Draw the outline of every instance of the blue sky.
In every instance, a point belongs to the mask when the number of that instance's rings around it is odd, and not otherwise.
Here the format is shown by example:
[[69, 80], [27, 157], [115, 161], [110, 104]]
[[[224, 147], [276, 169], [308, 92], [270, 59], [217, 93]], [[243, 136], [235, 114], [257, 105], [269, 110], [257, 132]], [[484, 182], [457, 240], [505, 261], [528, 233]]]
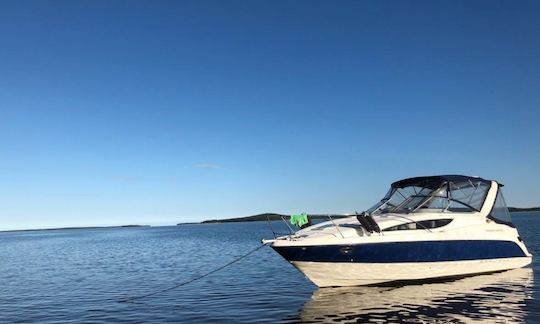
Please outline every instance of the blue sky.
[[0, 1], [0, 229], [129, 224], [162, 224], [249, 215], [264, 212], [346, 212], [366, 209], [384, 194], [390, 182], [405, 177], [446, 173], [476, 175], [503, 181], [508, 204], [520, 206], [539, 205], [540, 127], [540, 1], [524, 1], [199, 1]]

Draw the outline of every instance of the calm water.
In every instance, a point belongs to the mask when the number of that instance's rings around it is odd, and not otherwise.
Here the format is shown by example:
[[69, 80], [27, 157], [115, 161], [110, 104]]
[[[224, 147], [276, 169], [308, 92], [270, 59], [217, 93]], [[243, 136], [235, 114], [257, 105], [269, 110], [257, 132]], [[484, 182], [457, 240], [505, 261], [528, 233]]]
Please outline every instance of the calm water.
[[[0, 322], [179, 322], [183, 321], [210, 322], [324, 322], [335, 321], [362, 322], [371, 321], [468, 322], [476, 320], [488, 320], [498, 322], [540, 322], [540, 264], [536, 258], [532, 267], [496, 274], [478, 276], [447, 282], [395, 287], [317, 288], [269, 248], [264, 248], [241, 262], [187, 286], [131, 303], [118, 303], [121, 298], [139, 295], [165, 288], [211, 270], [258, 246], [260, 238], [272, 236], [265, 223], [239, 223], [235, 224], [189, 225], [175, 227], [53, 231], [0, 233]], [[540, 213], [514, 213], [514, 220], [531, 252], [540, 257]]]

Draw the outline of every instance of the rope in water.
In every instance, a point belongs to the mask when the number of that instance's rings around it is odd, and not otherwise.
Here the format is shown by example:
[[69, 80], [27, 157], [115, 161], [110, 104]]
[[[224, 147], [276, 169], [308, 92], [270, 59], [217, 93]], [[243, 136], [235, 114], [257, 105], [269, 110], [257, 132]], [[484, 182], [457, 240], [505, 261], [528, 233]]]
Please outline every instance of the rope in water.
[[254, 253], [262, 248], [268, 244], [264, 243], [245, 254], [233, 260], [228, 263], [213, 270], [176, 285], [171, 287], [143, 295], [130, 297], [122, 299], [117, 302], [123, 303], [132, 302], [132, 301], [145, 298], [173, 290], [186, 285], [210, 275], [223, 269], [245, 258]]

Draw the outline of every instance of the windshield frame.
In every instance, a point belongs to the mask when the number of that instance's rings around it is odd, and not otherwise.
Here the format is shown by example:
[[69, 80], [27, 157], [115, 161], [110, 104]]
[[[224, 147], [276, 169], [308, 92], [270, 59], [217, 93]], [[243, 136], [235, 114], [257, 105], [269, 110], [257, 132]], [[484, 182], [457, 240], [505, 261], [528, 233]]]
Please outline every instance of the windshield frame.
[[[442, 204], [445, 208], [428, 208], [428, 210], [436, 210], [436, 212], [470, 213], [479, 212], [484, 204], [492, 182], [477, 178], [454, 181], [443, 179], [439, 177], [420, 177], [403, 180], [393, 183], [390, 189], [384, 197], [376, 204], [366, 211], [370, 214], [399, 213], [406, 214], [415, 213], [425, 206], [434, 199], [443, 199]], [[481, 186], [484, 186], [483, 191], [479, 193], [481, 200], [479, 205], [475, 207], [471, 203], [473, 197]], [[453, 196], [453, 191], [461, 191], [465, 198], [470, 197], [468, 202]], [[464, 184], [470, 189], [474, 188], [474, 191], [468, 195], [456, 183]], [[452, 203], [460, 205], [466, 209], [462, 211], [451, 210]], [[406, 196], [399, 189], [412, 188], [414, 192]], [[399, 195], [404, 199], [396, 205], [390, 201]], [[416, 188], [420, 189], [418, 192]]]

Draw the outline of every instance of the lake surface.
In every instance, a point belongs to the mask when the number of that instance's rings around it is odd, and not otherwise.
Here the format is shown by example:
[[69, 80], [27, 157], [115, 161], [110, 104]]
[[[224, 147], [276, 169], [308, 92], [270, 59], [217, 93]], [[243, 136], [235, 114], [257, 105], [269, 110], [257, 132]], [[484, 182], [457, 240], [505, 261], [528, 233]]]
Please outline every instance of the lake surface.
[[[332, 322], [336, 321], [357, 322], [377, 321], [412, 322], [467, 322], [485, 320], [493, 322], [540, 322], [540, 262], [534, 258], [532, 267], [494, 274], [476, 276], [452, 281], [396, 287], [317, 288], [269, 248], [265, 247], [242, 261], [209, 276], [185, 286], [130, 303], [118, 303], [123, 298], [142, 295], [170, 287], [216, 268], [257, 247], [261, 239], [273, 236], [265, 222], [169, 226], [168, 227], [68, 230], [0, 233], [0, 322], [186, 322]], [[540, 257], [540, 213], [513, 213], [513, 219], [530, 251]]]

